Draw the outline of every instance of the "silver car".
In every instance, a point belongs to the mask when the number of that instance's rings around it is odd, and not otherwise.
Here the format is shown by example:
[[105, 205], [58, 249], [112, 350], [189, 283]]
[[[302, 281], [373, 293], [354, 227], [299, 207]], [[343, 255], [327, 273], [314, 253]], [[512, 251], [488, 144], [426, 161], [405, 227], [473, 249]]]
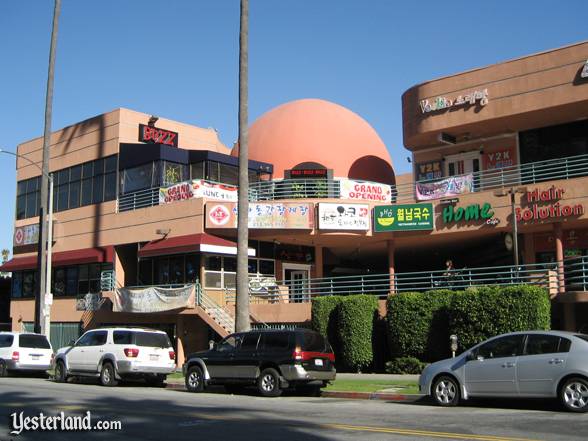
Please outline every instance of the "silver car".
[[530, 331], [505, 334], [494, 337], [475, 346], [457, 357], [436, 362], [426, 367], [421, 374], [419, 384], [420, 392], [429, 395], [441, 406], [456, 406], [461, 399], [466, 400], [471, 397], [518, 397], [523, 398], [546, 397], [558, 397], [566, 409], [575, 412], [588, 412], [588, 335], [559, 331]]

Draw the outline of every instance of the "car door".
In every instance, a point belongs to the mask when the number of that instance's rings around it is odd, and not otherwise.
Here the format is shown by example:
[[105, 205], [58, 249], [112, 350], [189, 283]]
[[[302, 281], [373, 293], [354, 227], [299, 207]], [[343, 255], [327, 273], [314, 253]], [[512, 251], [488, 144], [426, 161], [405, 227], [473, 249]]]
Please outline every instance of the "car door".
[[223, 339], [220, 343], [216, 345], [215, 349], [208, 352], [205, 361], [208, 371], [212, 379], [218, 379], [231, 378], [232, 374], [232, 366], [236, 348], [241, 340], [241, 336], [238, 334], [234, 334]]
[[87, 332], [81, 337], [78, 340], [67, 352], [67, 358], [68, 366], [69, 370], [78, 371], [85, 370], [86, 356], [88, 350], [94, 337], [95, 330]]
[[85, 356], [83, 362], [83, 369], [89, 371], [94, 372], [98, 372], [98, 369], [100, 360], [104, 354], [105, 349], [105, 345], [107, 341], [108, 331], [106, 330], [101, 330], [93, 332], [93, 336], [85, 350]]
[[554, 387], [555, 382], [560, 378], [565, 369], [569, 349], [571, 345], [571, 341], [566, 338], [548, 334], [529, 334], [526, 342], [524, 351], [517, 363], [517, 378], [519, 393], [522, 396], [549, 396], [553, 395]]
[[516, 369], [517, 360], [522, 350], [524, 339], [524, 334], [515, 334], [495, 338], [479, 346], [475, 351], [476, 359], [468, 361], [464, 367], [465, 386], [469, 394], [473, 396], [517, 396]]
[[259, 332], [249, 332], [242, 334], [241, 344], [236, 349], [232, 364], [234, 377], [241, 379], [255, 379], [258, 365], [257, 350], [260, 334]]

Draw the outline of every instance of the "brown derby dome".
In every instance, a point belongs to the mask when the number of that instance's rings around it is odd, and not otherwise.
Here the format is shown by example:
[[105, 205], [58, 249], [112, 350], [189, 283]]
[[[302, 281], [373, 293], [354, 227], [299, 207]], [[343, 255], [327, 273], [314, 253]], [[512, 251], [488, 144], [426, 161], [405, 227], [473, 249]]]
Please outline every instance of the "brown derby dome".
[[[391, 160], [387, 148], [376, 132], [363, 118], [346, 108], [330, 102], [318, 99], [302, 99], [283, 104], [267, 112], [255, 121], [249, 129], [249, 159], [272, 163], [274, 167], [274, 178], [283, 178], [285, 169], [308, 168], [308, 163], [321, 165], [328, 169], [333, 169], [333, 176], [395, 184], [395, 178]], [[234, 156], [238, 155], [238, 146], [231, 152]]]

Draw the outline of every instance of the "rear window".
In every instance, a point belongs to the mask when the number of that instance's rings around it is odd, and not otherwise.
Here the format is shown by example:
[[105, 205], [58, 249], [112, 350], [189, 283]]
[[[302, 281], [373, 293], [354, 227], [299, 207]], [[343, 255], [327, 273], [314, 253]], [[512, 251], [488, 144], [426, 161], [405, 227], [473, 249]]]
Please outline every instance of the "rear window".
[[148, 347], [157, 347], [166, 348], [171, 347], [171, 344], [169, 338], [166, 334], [161, 333], [141, 332], [134, 332], [134, 340], [135, 345], [139, 346]]
[[120, 344], [125, 345], [132, 344], [132, 332], [128, 331], [114, 331], [113, 334], [113, 343], [116, 344]]
[[11, 347], [14, 339], [14, 336], [12, 335], [0, 335], [0, 348], [2, 348]]
[[327, 353], [332, 352], [330, 346], [322, 335], [317, 333], [304, 332], [300, 334], [301, 338], [301, 350], [309, 352], [325, 352]]
[[50, 345], [46, 337], [42, 335], [30, 334], [23, 334], [19, 336], [19, 346], [25, 348], [50, 349]]
[[262, 334], [262, 338], [264, 350], [268, 351], [285, 350], [290, 349], [290, 337], [291, 333], [283, 332], [279, 333], [275, 332], [268, 332]]

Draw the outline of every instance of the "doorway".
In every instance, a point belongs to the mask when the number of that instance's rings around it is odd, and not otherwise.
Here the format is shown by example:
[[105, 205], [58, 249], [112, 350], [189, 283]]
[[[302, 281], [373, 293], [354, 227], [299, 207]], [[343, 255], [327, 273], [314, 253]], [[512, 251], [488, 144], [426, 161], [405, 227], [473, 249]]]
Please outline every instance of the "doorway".
[[310, 280], [310, 265], [296, 264], [283, 264], [283, 278], [284, 282], [289, 289], [289, 303], [301, 303], [310, 301], [309, 278]]

